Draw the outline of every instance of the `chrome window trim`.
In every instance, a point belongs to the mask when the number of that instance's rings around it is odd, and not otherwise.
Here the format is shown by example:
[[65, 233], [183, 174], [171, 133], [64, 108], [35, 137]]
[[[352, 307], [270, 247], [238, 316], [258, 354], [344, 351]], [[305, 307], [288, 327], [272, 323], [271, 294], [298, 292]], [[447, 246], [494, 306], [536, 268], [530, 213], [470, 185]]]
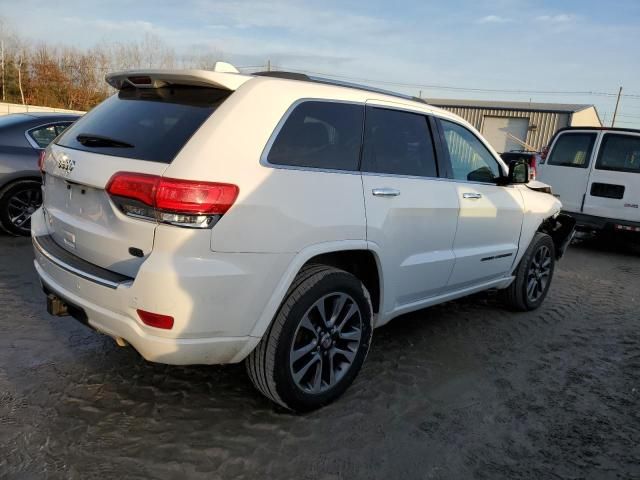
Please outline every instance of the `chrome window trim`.
[[32, 147], [38, 150], [42, 150], [47, 147], [41, 147], [35, 140], [31, 135], [31, 131], [37, 130], [51, 126], [54, 126], [63, 124], [68, 123], [67, 128], [75, 122], [73, 121], [54, 121], [56, 122], [51, 122], [43, 124], [38, 125], [29, 129], [24, 132], [24, 134], [27, 140]]
[[98, 284], [112, 289], [116, 289], [120, 286], [129, 282], [114, 282], [88, 273], [74, 267], [53, 256], [40, 245], [36, 237], [32, 237], [32, 241], [36, 249], [46, 258], [55, 265], [66, 271], [74, 274], [80, 277]]

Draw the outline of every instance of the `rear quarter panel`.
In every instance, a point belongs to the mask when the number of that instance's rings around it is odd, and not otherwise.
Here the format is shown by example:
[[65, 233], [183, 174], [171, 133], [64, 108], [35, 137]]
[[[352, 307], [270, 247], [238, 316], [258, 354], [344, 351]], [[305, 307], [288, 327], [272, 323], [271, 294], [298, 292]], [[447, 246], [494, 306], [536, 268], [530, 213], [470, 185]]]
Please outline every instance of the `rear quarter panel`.
[[241, 86], [196, 133], [165, 172], [164, 176], [231, 183], [239, 185], [239, 195], [234, 205], [212, 229], [211, 249], [219, 252], [296, 253], [313, 244], [347, 240], [366, 240], [366, 227], [361, 177], [359, 173], [337, 173], [306, 169], [283, 168], [261, 165], [260, 158], [273, 132], [291, 105], [301, 98], [329, 98], [353, 101], [348, 89], [338, 93], [336, 88], [324, 93], [323, 89], [310, 87], [306, 82], [289, 81], [284, 89], [284, 81], [265, 81], [255, 78]]

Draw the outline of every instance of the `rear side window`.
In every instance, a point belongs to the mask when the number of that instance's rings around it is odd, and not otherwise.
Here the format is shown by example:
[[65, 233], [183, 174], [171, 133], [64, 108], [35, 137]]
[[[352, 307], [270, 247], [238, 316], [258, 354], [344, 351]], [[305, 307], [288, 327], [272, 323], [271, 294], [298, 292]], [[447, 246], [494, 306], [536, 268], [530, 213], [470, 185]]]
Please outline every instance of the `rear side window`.
[[561, 166], [579, 168], [588, 168], [596, 133], [564, 133], [559, 136], [555, 143], [549, 156], [548, 165]]
[[31, 137], [37, 144], [40, 148], [44, 148], [57, 137], [55, 126], [51, 125], [48, 126], [37, 128], [28, 132]]
[[103, 102], [67, 129], [57, 142], [61, 146], [104, 154], [164, 163], [170, 163], [195, 132], [204, 122], [229, 95], [229, 91], [203, 87], [174, 86], [155, 89], [125, 88]]
[[267, 160], [270, 164], [304, 167], [356, 171], [358, 167], [363, 125], [364, 106], [355, 104], [317, 101], [306, 101], [296, 106], [283, 124], [268, 153]]
[[58, 124], [45, 126], [33, 129], [28, 132], [29, 136], [33, 139], [40, 148], [44, 148], [47, 146], [60, 134], [70, 125], [70, 122]]
[[372, 107], [368, 107], [366, 118], [366, 128], [362, 171], [380, 173], [429, 177], [437, 177], [437, 170], [434, 149], [428, 121], [426, 116], [403, 111]]
[[640, 136], [635, 136], [615, 134], [606, 134], [603, 139], [596, 165], [596, 169], [636, 173], [640, 173]]

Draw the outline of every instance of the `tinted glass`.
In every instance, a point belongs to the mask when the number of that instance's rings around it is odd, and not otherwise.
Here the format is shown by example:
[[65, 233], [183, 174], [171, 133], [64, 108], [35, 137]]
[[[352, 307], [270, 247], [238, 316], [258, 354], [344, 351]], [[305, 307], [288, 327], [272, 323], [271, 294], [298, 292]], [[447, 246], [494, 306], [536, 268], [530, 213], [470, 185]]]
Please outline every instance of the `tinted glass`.
[[[174, 86], [155, 89], [143, 89], [125, 88], [100, 104], [66, 130], [56, 143], [66, 147], [104, 154], [165, 163], [170, 163], [194, 133], [228, 96], [229, 91], [200, 87]], [[87, 138], [101, 138], [101, 141], [78, 142], [78, 136]], [[115, 144], [110, 144], [103, 139], [114, 140]]]
[[329, 102], [309, 101], [300, 104], [291, 112], [278, 134], [268, 154], [268, 162], [273, 164], [328, 169], [349, 170], [353, 171], [358, 169], [359, 157], [362, 134], [364, 109], [363, 105]]
[[491, 153], [473, 133], [464, 127], [452, 122], [442, 120], [441, 123], [443, 130], [444, 136], [450, 159], [454, 179], [480, 182], [493, 183], [502, 173], [498, 163]]
[[553, 146], [548, 159], [548, 165], [552, 165], [579, 168], [588, 168], [596, 133], [565, 133], [560, 135]]
[[640, 173], [640, 137], [636, 136], [613, 134], [606, 134], [603, 139], [596, 165], [597, 169], [637, 173]]
[[430, 177], [437, 177], [436, 162], [431, 134], [426, 116], [402, 111], [377, 108], [367, 108], [365, 142], [362, 170], [370, 172]]
[[71, 125], [71, 122], [67, 123], [58, 124], [55, 126], [56, 132], [57, 135], [59, 135]]
[[29, 134], [38, 145], [40, 148], [44, 148], [56, 138], [56, 129], [54, 125], [42, 127], [30, 131]]

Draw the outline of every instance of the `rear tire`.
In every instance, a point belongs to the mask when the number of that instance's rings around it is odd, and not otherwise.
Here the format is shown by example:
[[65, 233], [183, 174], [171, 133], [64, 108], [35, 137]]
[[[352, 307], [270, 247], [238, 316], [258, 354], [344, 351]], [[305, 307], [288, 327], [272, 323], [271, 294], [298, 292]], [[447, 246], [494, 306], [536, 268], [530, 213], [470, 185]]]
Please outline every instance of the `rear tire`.
[[5, 186], [0, 192], [0, 227], [9, 234], [19, 236], [30, 236], [30, 217], [35, 210], [40, 207], [42, 200], [41, 184], [38, 180], [25, 179], [13, 182]]
[[311, 265], [302, 269], [291, 286], [275, 318], [259, 344], [246, 360], [247, 373], [255, 387], [267, 397], [287, 409], [298, 412], [305, 412], [319, 408], [335, 400], [346, 390], [356, 377], [367, 355], [371, 340], [373, 311], [368, 291], [354, 275], [339, 269], [322, 265]]
[[515, 278], [511, 285], [501, 292], [504, 303], [510, 308], [517, 311], [528, 311], [536, 309], [542, 304], [548, 292], [553, 276], [555, 264], [555, 250], [552, 238], [545, 233], [537, 232], [515, 271]]

